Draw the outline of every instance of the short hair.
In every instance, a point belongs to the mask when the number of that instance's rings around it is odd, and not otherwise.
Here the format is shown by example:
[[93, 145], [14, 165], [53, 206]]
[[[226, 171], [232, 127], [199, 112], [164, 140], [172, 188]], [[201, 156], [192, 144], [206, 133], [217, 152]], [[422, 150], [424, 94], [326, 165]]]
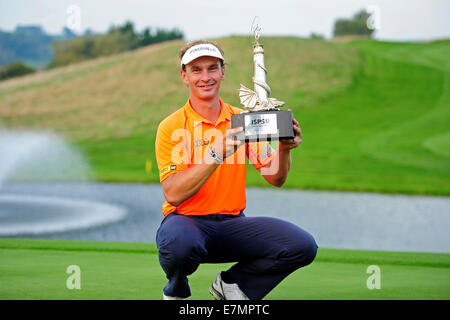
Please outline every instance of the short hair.
[[[201, 44], [209, 44], [213, 45], [219, 50], [223, 57], [224, 55], [224, 53], [222, 49], [219, 45], [214, 42], [205, 40], [195, 40], [197, 41], [192, 41], [187, 43], [180, 51], [179, 56], [180, 60], [182, 59], [184, 55], [191, 47]], [[219, 59], [221, 64], [222, 69], [224, 66], [225, 65], [223, 60], [221, 59]], [[182, 70], [185, 71], [185, 66], [183, 63], [182, 68]]]

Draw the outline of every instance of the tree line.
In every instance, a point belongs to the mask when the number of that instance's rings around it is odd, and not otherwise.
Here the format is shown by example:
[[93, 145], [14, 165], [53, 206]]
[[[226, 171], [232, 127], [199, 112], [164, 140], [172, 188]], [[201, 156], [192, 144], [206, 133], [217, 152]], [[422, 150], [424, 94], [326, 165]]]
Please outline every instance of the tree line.
[[[43, 61], [50, 61], [45, 68], [53, 68], [107, 55], [110, 55], [165, 41], [184, 38], [183, 32], [176, 28], [171, 30], [160, 28], [153, 30], [149, 27], [140, 32], [136, 32], [134, 25], [131, 21], [127, 21], [123, 25], [111, 26], [105, 34], [95, 34], [88, 30], [81, 36], [77, 36], [65, 27], [61, 36], [47, 36], [39, 26], [18, 27], [14, 33], [10, 34], [0, 31], [0, 64], [11, 63], [0, 67], [0, 80], [35, 72], [37, 61], [42, 68]], [[367, 28], [367, 21], [370, 15], [364, 10], [360, 10], [349, 19], [341, 18], [337, 19], [334, 24], [333, 35], [335, 37], [346, 35], [356, 35], [372, 37], [374, 30]], [[324, 36], [313, 32], [309, 38], [323, 40]], [[23, 59], [14, 58], [19, 56]]]
[[356, 35], [370, 37], [373, 35], [374, 30], [368, 28], [367, 23], [370, 16], [365, 9], [360, 11], [353, 15], [353, 17], [348, 19], [342, 18], [337, 19], [334, 24], [334, 29], [333, 33], [334, 37], [340, 36], [351, 35]]
[[184, 36], [182, 31], [176, 28], [171, 30], [161, 28], [157, 28], [154, 33], [149, 27], [145, 29], [140, 33], [136, 32], [132, 22], [128, 21], [121, 25], [111, 27], [106, 34], [88, 34], [65, 41], [56, 42], [52, 44], [54, 56], [48, 66], [50, 68], [57, 67], [77, 62], [102, 56], [115, 54], [145, 46], [165, 41], [177, 39], [182, 39]]
[[110, 55], [169, 40], [181, 39], [185, 36], [182, 31], [176, 28], [172, 29], [156, 28], [152, 30], [149, 26], [141, 32], [136, 32], [132, 21], [127, 21], [123, 25], [111, 26], [105, 34], [96, 34], [89, 30], [79, 37], [65, 26], [61, 35], [52, 36], [47, 34], [40, 26], [18, 26], [14, 32], [6, 32], [0, 31], [0, 81], [10, 78], [24, 75], [35, 72], [39, 69], [48, 69], [102, 56]]

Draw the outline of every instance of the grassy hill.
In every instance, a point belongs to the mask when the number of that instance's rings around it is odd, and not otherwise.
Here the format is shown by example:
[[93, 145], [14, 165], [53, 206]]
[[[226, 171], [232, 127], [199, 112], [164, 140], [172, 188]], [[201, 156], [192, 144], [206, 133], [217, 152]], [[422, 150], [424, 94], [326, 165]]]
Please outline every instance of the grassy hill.
[[[285, 187], [450, 195], [450, 40], [427, 43], [400, 43], [365, 40], [341, 43], [286, 37], [269, 37], [261, 40], [265, 46], [268, 82], [272, 89], [272, 96], [284, 101], [301, 124], [304, 138], [301, 146], [292, 152], [294, 163]], [[64, 135], [80, 148], [94, 169], [94, 180], [113, 181], [159, 182], [154, 152], [155, 133], [159, 122], [186, 102], [188, 92], [180, 80], [178, 52], [183, 45], [181, 40], [146, 47], [136, 51], [82, 63], [4, 82], [0, 86], [0, 118], [4, 125], [13, 128], [51, 128]], [[222, 99], [239, 107], [237, 92], [240, 82], [250, 87], [253, 70], [250, 37], [230, 37], [216, 40], [224, 48], [227, 64], [226, 79], [222, 87]], [[267, 185], [255, 170], [248, 170], [248, 185]], [[154, 164], [149, 172], [145, 172], [147, 160]]]

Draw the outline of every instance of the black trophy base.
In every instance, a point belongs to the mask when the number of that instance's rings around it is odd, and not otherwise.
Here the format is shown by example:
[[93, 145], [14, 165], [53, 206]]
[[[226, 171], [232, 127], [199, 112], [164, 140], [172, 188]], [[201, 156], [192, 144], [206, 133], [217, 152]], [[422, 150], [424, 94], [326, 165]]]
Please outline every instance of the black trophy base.
[[243, 133], [236, 135], [234, 139], [245, 140], [245, 142], [270, 141], [275, 140], [292, 139], [295, 137], [295, 133], [293, 129], [293, 115], [291, 111], [281, 110], [266, 110], [262, 111], [246, 112], [244, 113], [232, 115], [231, 122], [231, 128], [243, 127], [244, 129]]

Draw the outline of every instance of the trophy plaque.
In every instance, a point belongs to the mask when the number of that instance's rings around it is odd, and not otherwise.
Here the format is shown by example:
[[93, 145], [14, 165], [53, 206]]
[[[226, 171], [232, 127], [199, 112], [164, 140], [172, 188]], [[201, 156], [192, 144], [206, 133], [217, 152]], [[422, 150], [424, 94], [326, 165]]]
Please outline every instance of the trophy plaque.
[[240, 127], [244, 128], [243, 132], [234, 136], [238, 139], [246, 142], [263, 141], [267, 141], [285, 139], [293, 139], [295, 135], [293, 128], [293, 116], [291, 111], [280, 110], [279, 107], [284, 106], [284, 102], [278, 100], [270, 97], [271, 90], [266, 81], [267, 70], [264, 61], [264, 50], [263, 45], [259, 43], [260, 32], [260, 28], [257, 24], [253, 29], [255, 40], [253, 44], [254, 75], [253, 79], [254, 91], [241, 84], [239, 91], [240, 102], [244, 105], [244, 111], [239, 114], [232, 115], [231, 124], [232, 128]]

